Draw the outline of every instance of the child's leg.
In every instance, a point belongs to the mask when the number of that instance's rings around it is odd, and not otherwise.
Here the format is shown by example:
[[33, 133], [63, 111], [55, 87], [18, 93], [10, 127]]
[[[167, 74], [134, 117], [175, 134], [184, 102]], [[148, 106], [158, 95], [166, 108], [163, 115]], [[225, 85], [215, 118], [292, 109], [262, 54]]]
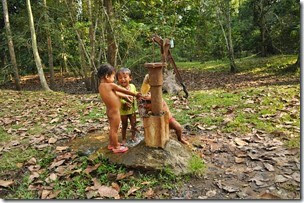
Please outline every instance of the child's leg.
[[136, 141], [136, 136], [135, 136], [137, 131], [138, 131], [136, 127], [136, 115], [135, 113], [131, 115], [129, 115], [129, 117], [131, 126], [132, 138], [133, 141]]
[[108, 116], [109, 118], [110, 129], [109, 138], [110, 145], [114, 147], [115, 148], [117, 148], [119, 146], [118, 141], [118, 132], [120, 121], [120, 116], [118, 112], [118, 114], [114, 113], [111, 114], [113, 115]]
[[122, 153], [127, 151], [128, 149], [127, 147], [121, 146], [119, 145], [118, 140], [118, 130], [120, 122], [120, 116], [119, 111], [116, 115], [116, 113], [112, 113], [112, 114], [113, 115], [109, 116], [110, 130], [109, 138], [110, 142], [110, 146], [108, 146], [108, 149], [110, 149], [115, 153]]
[[123, 115], [121, 116], [122, 126], [122, 144], [125, 144], [126, 142], [126, 132], [128, 124], [128, 117], [127, 115]]
[[169, 121], [169, 127], [170, 129], [174, 129], [177, 136], [177, 139], [184, 144], [188, 144], [189, 143], [185, 141], [182, 137], [182, 128], [180, 124], [173, 118], [172, 117]]

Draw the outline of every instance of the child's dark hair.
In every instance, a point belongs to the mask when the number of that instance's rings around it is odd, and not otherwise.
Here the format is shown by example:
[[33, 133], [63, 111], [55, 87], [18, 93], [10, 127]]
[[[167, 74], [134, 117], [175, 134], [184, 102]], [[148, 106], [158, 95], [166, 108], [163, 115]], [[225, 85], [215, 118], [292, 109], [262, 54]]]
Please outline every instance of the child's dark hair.
[[124, 68], [120, 68], [116, 73], [116, 79], [120, 73], [127, 73], [130, 77], [131, 75], [131, 70], [128, 68], [122, 67]]
[[97, 73], [98, 78], [101, 79], [108, 75], [110, 75], [115, 72], [115, 68], [112, 65], [108, 64], [104, 64], [100, 65], [100, 66]]

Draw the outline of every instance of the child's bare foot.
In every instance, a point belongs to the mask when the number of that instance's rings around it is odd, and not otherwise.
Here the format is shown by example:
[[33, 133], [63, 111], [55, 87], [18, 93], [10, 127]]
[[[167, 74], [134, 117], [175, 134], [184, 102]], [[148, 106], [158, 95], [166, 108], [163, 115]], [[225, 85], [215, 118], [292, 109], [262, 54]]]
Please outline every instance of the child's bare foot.
[[178, 140], [183, 144], [190, 145], [188, 144], [190, 143], [185, 140], [181, 138], [181, 139]]
[[[110, 150], [111, 150], [116, 147], [114, 147], [114, 146], [109, 144], [107, 148]], [[118, 143], [118, 147], [122, 145], [121, 143]]]
[[115, 153], [123, 153], [127, 151], [128, 151], [128, 147], [122, 146], [118, 146], [117, 148], [113, 148], [112, 151]]
[[125, 145], [126, 144], [126, 140], [122, 140], [122, 141], [121, 145]]
[[[114, 146], [109, 144], [108, 147], [109, 150], [111, 150], [115, 148]], [[118, 143], [117, 147], [118, 145], [118, 148], [121, 144], [122, 143]]]

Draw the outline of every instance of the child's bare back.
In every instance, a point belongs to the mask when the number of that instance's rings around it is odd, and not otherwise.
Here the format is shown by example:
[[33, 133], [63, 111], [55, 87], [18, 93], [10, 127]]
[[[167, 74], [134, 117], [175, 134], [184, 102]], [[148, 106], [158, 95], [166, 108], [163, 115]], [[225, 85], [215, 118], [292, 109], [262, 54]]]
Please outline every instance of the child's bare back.
[[109, 116], [117, 111], [119, 112], [119, 111], [121, 104], [119, 97], [117, 96], [115, 91], [114, 90], [115, 83], [100, 83], [99, 90], [100, 95], [107, 108], [107, 112], [108, 116]]

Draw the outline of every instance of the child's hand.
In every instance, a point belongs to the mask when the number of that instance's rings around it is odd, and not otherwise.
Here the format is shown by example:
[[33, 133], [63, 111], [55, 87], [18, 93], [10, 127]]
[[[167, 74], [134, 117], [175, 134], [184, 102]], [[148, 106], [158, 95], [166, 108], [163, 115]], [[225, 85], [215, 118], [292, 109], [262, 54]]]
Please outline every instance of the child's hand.
[[126, 104], [125, 104], [128, 109], [130, 109], [132, 107], [132, 103], [127, 102]]
[[151, 95], [146, 95], [141, 98], [144, 100], [151, 100]]
[[131, 96], [126, 96], [125, 98], [128, 104], [129, 102], [132, 103], [133, 101], [133, 97]]
[[137, 99], [141, 99], [142, 98], [142, 94], [141, 93], [137, 93], [136, 96]]

